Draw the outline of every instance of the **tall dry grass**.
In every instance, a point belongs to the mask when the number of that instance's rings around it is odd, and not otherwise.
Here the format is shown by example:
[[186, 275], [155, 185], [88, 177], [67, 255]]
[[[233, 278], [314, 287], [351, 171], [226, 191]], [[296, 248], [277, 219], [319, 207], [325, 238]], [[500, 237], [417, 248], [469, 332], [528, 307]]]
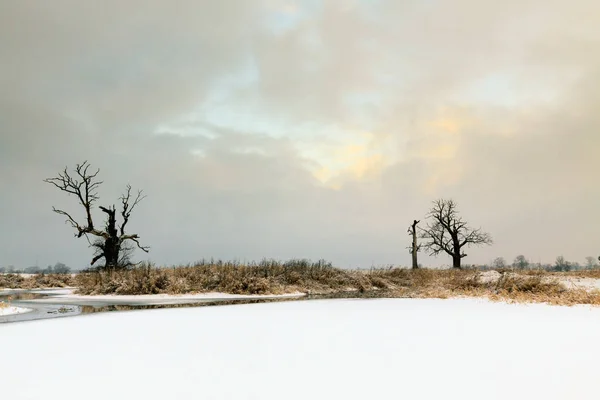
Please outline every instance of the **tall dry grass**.
[[156, 294], [160, 293], [177, 294], [196, 292], [223, 292], [235, 294], [278, 294], [309, 291], [328, 292], [336, 290], [350, 290], [368, 287], [368, 278], [356, 272], [339, 269], [324, 261], [293, 260], [286, 262], [264, 260], [257, 263], [244, 264], [236, 262], [212, 261], [202, 261], [193, 265], [170, 268], [155, 268], [148, 264], [127, 270], [89, 272], [77, 274], [76, 283], [81, 294]]
[[191, 265], [167, 268], [156, 268], [148, 263], [128, 270], [86, 272], [75, 275], [35, 275], [27, 278], [16, 274], [0, 274], [0, 288], [13, 288], [28, 289], [76, 286], [80, 294], [118, 294], [125, 295], [148, 294], [174, 294], [216, 292], [236, 294], [281, 294], [299, 292], [306, 293], [310, 296], [347, 297], [396, 297], [419, 298], [483, 297], [493, 300], [524, 302], [541, 302], [566, 305], [581, 304], [600, 305], [600, 292], [592, 290], [568, 289], [559, 281], [566, 279], [583, 278], [600, 278], [598, 271], [557, 272], [500, 270], [481, 272], [473, 269], [455, 270], [384, 268], [361, 271], [336, 268], [326, 261], [292, 260], [285, 262], [271, 260], [249, 263], [204, 260]]
[[327, 295], [331, 297], [371, 297], [443, 298], [458, 297], [483, 297], [493, 300], [524, 302], [542, 302], [565, 305], [582, 304], [600, 304], [600, 292], [577, 289], [566, 289], [558, 280], [560, 275], [538, 271], [519, 273], [512, 271], [481, 272], [474, 270], [450, 270], [385, 268], [362, 271], [339, 269], [324, 261], [293, 260], [286, 262], [264, 260], [257, 263], [244, 264], [236, 262], [212, 261], [202, 261], [193, 265], [169, 268], [155, 268], [149, 264], [128, 270], [81, 273], [74, 279], [80, 294], [174, 294], [212, 292], [222, 292], [236, 294], [277, 294], [301, 292], [311, 295]]
[[26, 289], [49, 288], [73, 287], [74, 281], [71, 275], [67, 274], [47, 274], [49, 275], [40, 274], [24, 277], [18, 274], [0, 274], [0, 289]]

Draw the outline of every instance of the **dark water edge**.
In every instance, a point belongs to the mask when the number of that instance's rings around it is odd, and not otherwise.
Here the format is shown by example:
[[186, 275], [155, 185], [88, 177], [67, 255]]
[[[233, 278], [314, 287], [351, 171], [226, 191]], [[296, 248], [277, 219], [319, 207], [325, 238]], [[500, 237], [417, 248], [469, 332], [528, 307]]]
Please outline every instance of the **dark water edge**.
[[93, 301], [93, 305], [87, 301], [82, 301], [80, 305], [71, 301], [67, 304], [61, 304], [59, 297], [55, 303], [39, 303], [34, 301], [40, 299], [50, 299], [56, 296], [50, 289], [41, 293], [35, 290], [12, 291], [0, 292], [0, 300], [9, 301], [12, 306], [32, 309], [31, 312], [6, 316], [0, 316], [0, 324], [66, 317], [71, 317], [88, 314], [111, 312], [123, 312], [137, 310], [144, 310], [174, 308], [209, 307], [232, 305], [316, 300], [335, 299], [381, 298], [394, 297], [384, 291], [347, 291], [324, 294], [311, 294], [304, 296], [280, 298], [223, 299], [202, 299], [195, 301], [188, 300], [184, 303], [156, 304], [152, 305], [144, 304], [137, 304], [134, 299], [131, 304], [111, 304], [110, 300]]

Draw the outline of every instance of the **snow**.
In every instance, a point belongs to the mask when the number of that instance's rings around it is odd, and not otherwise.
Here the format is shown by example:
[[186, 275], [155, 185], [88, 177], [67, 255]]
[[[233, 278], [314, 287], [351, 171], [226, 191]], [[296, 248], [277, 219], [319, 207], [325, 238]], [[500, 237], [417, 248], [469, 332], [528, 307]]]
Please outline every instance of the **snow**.
[[492, 283], [496, 283], [501, 278], [502, 274], [497, 271], [486, 271], [478, 274], [476, 278], [478, 282], [483, 284]]
[[35, 274], [25, 273], [0, 273], [0, 275], [16, 275], [25, 278], [29, 278], [35, 276]]
[[53, 294], [53, 296], [48, 298], [32, 300], [37, 303], [54, 303], [59, 302], [63, 304], [82, 304], [90, 302], [107, 302], [111, 304], [143, 304], [147, 305], [168, 304], [179, 304], [202, 301], [221, 300], [252, 299], [292, 298], [305, 296], [305, 294], [300, 292], [280, 295], [239, 295], [215, 292], [179, 295], [160, 294], [150, 295], [78, 295], [74, 294], [72, 289], [58, 290], [49, 291], [36, 291], [36, 293], [42, 293]]
[[38, 294], [61, 295], [68, 295], [73, 293], [76, 287], [66, 287], [62, 288], [56, 288], [34, 289], [20, 289], [8, 288], [0, 289], [0, 295], [6, 295], [22, 293], [34, 293]]
[[474, 299], [377, 299], [373, 300], [328, 300], [108, 313], [69, 318], [0, 325], [0, 337], [4, 343], [0, 370], [2, 396], [11, 399], [106, 399], [110, 398], [177, 399], [334, 399], [404, 398], [417, 399], [600, 399], [596, 367], [600, 351], [597, 341], [600, 331], [600, 309], [538, 305], [511, 305]]
[[589, 291], [600, 290], [600, 279], [592, 278], [569, 277], [565, 277], [560, 280], [563, 285], [568, 289], [583, 289]]
[[[548, 282], [557, 281], [567, 289], [569, 290], [578, 289], [582, 289], [588, 291], [600, 290], [600, 279], [594, 278], [588, 278], [569, 276], [551, 275], [543, 276], [543, 281]], [[479, 272], [476, 278], [479, 283], [496, 283], [503, 275], [497, 271], [492, 271]], [[517, 273], [509, 273], [508, 277], [527, 279], [528, 276]]]
[[65, 296], [73, 294], [74, 290], [78, 289], [75, 287], [66, 287], [64, 288], [54, 288], [38, 289], [28, 290], [28, 292], [30, 292], [40, 294], [57, 295]]
[[6, 306], [4, 307], [0, 307], [0, 316], [6, 316], [25, 313], [32, 311], [31, 309], [19, 307], [11, 306]]

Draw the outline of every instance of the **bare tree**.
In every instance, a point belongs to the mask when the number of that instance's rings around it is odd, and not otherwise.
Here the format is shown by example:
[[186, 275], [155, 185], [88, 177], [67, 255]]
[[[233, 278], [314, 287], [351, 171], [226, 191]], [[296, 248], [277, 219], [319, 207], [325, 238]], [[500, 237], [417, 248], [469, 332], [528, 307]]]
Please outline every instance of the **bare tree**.
[[523, 270], [529, 267], [529, 262], [524, 255], [518, 255], [513, 262], [512, 266], [517, 269]]
[[574, 264], [566, 260], [564, 256], [558, 256], [556, 259], [554, 269], [556, 271], [562, 271], [567, 272], [572, 270], [574, 266]]
[[408, 233], [412, 236], [412, 244], [409, 248], [412, 256], [412, 268], [417, 270], [418, 266], [418, 256], [417, 254], [420, 250], [420, 246], [417, 242], [417, 231], [416, 227], [420, 220], [414, 220], [414, 222], [410, 225], [408, 229]]
[[590, 270], [598, 267], [598, 264], [595, 258], [591, 256], [587, 256], [589, 257], [586, 257], [586, 269]]
[[[120, 197], [122, 224], [117, 228], [116, 209], [114, 205], [107, 207], [99, 206], [100, 210], [106, 214], [105, 229], [98, 229], [94, 224], [92, 213], [93, 207], [98, 198], [97, 189], [103, 182], [96, 179], [99, 169], [94, 172], [89, 170], [90, 164], [85, 160], [82, 164], [77, 164], [75, 168], [75, 174], [70, 175], [66, 167], [57, 177], [45, 179], [44, 182], [54, 185], [58, 189], [71, 195], [75, 195], [86, 213], [86, 224], [80, 224], [67, 212], [53, 207], [53, 211], [67, 218], [66, 222], [70, 224], [76, 231], [75, 236], [79, 238], [85, 236], [89, 243], [96, 251], [90, 265], [94, 265], [98, 260], [105, 258], [105, 268], [117, 268], [123, 265], [120, 261], [123, 251], [128, 248], [130, 242], [135, 243], [139, 249], [147, 253], [150, 247], [140, 245], [138, 234], [126, 234], [125, 228], [130, 219], [132, 211], [145, 197], [142, 191], [138, 191], [136, 197], [132, 196], [131, 186], [127, 185], [126, 192]], [[90, 240], [90, 235], [96, 238], [93, 244]]]
[[492, 267], [496, 269], [501, 269], [506, 268], [506, 260], [502, 257], [496, 257], [492, 262]]
[[453, 260], [453, 268], [461, 268], [461, 260], [468, 255], [463, 250], [464, 247], [468, 247], [474, 245], [491, 245], [493, 242], [491, 236], [480, 229], [476, 229], [470, 228], [466, 222], [459, 215], [456, 204], [453, 200], [440, 199], [433, 202], [433, 205], [427, 216], [430, 221], [426, 227], [421, 229], [421, 237], [429, 241], [423, 246], [430, 251], [430, 255], [436, 256], [443, 252], [451, 256]]

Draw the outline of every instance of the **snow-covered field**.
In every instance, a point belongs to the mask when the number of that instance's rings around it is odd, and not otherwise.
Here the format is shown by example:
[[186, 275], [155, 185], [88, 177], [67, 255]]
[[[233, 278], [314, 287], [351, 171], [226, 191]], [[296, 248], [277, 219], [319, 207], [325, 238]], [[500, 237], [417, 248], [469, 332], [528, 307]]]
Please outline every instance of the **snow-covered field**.
[[0, 307], [0, 317], [3, 316], [26, 313], [26, 312], [30, 312], [31, 310], [26, 308], [11, 306], [3, 306], [5, 307]]
[[517, 399], [600, 399], [600, 388], [597, 384], [597, 361], [600, 355], [597, 339], [600, 334], [600, 310], [586, 307], [554, 307], [542, 305], [510, 305], [471, 299], [379, 299], [375, 300], [331, 300], [109, 313], [70, 318], [3, 325], [0, 329], [2, 352], [0, 394], [8, 399], [187, 399], [303, 399]]

